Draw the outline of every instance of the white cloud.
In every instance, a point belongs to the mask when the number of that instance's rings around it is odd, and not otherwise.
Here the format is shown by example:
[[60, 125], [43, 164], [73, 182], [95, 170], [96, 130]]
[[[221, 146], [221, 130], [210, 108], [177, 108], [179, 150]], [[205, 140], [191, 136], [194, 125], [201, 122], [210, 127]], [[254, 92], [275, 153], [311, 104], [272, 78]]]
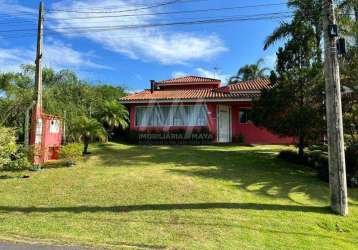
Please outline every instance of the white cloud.
[[[77, 70], [81, 71], [87, 69], [110, 69], [109, 67], [98, 64], [93, 61], [93, 56], [91, 52], [83, 53], [75, 50], [69, 45], [64, 44], [51, 39], [44, 44], [44, 66], [50, 67], [56, 70], [66, 69], [68, 68]], [[21, 64], [29, 64], [34, 63], [35, 55], [35, 48], [30, 49], [28, 48], [18, 48], [14, 49], [10, 48], [0, 48], [0, 63], [2, 72], [11, 71], [19, 71]]]
[[221, 80], [222, 83], [226, 83], [230, 76], [231, 75], [225, 74], [223, 74], [216, 70], [210, 70], [199, 67], [197, 68], [196, 68], [190, 73], [182, 71], [176, 71], [172, 73], [172, 78], [176, 78], [185, 76], [192, 75], [200, 76], [210, 78], [217, 79]]
[[92, 59], [93, 56], [91, 52], [83, 53], [75, 50], [70, 46], [57, 41], [53, 41], [44, 45], [44, 65], [56, 69], [62, 69], [66, 68], [77, 69], [89, 68], [102, 69], [111, 69], [109, 67], [95, 63]]
[[200, 76], [211, 78], [218, 79], [220, 79], [222, 83], [226, 83], [230, 75], [224, 74], [221, 73], [215, 70], [209, 70], [202, 68], [196, 68], [196, 71], [199, 75]]
[[4, 0], [0, 0], [0, 13], [12, 16], [16, 16], [30, 14], [36, 14], [37, 12], [36, 10], [28, 7], [18, 4], [18, 1], [12, 0], [14, 1]]
[[28, 50], [18, 49], [4, 49], [0, 48], [0, 63], [1, 67], [0, 70], [1, 72], [14, 71], [18, 71], [20, 68], [21, 64], [24, 64], [33, 63], [33, 58], [31, 54]]
[[174, 72], [173, 72], [171, 77], [173, 78], [177, 78], [186, 76], [189, 75], [185, 72], [180, 71], [176, 71]]
[[[83, 18], [97, 16], [112, 16], [130, 14], [149, 14], [153, 11], [149, 9], [145, 9], [139, 11], [110, 14], [106, 13], [89, 13], [55, 12], [50, 16], [53, 21], [49, 23], [50, 28], [71, 36], [76, 36], [85, 37], [95, 42], [109, 50], [126, 55], [131, 58], [146, 61], [157, 61], [163, 64], [185, 64], [194, 60], [209, 60], [215, 56], [227, 50], [222, 41], [217, 35], [198, 35], [190, 33], [179, 32], [161, 28], [137, 29], [124, 29], [123, 25], [143, 25], [151, 23], [157, 23], [164, 22], [157, 17], [148, 15], [103, 18], [93, 19], [74, 19], [79, 17]], [[96, 0], [90, 1], [80, 0], [82, 1], [63, 1], [53, 4], [51, 8], [60, 9], [91, 9], [95, 11], [108, 8], [125, 10], [139, 8], [127, 1]], [[116, 29], [98, 32], [84, 32], [94, 26], [99, 27], [115, 27]], [[69, 28], [79, 32], [68, 34]], [[118, 30], [118, 26], [122, 27]], [[157, 7], [156, 11], [160, 10]]]

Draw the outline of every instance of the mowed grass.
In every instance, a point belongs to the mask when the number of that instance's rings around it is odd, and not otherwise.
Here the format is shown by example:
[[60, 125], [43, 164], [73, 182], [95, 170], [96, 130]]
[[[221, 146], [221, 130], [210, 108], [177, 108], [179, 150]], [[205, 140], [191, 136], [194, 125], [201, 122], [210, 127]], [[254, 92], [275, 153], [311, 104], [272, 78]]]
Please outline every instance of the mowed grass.
[[53, 167], [37, 173], [30, 173], [29, 179], [0, 179], [0, 239], [85, 245], [115, 249], [131, 248], [150, 249], [350, 249], [358, 249], [358, 189], [349, 189], [350, 201], [350, 216], [342, 218], [333, 214], [329, 211], [328, 185], [317, 178], [309, 169], [289, 164], [276, 158], [276, 153], [284, 147], [277, 146], [262, 146], [252, 147], [230, 146], [133, 146], [111, 143], [104, 145], [92, 146], [92, 155], [81, 164], [73, 168]]

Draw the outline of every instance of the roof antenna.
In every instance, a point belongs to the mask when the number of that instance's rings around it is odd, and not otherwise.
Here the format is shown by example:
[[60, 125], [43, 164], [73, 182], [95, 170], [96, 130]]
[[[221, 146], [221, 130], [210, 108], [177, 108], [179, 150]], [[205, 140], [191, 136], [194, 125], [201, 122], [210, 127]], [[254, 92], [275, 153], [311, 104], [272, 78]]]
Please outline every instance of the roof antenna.
[[213, 70], [214, 74], [213, 76], [215, 80], [216, 79], [218, 74], [219, 68], [217, 65], [215, 66], [214, 66]]

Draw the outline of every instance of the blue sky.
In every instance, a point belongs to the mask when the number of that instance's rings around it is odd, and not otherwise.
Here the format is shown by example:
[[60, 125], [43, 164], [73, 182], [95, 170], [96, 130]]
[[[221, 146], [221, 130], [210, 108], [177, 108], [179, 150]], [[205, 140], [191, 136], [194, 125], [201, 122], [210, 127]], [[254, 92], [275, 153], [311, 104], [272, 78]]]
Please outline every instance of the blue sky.
[[[44, 60], [46, 65], [57, 69], [70, 69], [75, 71], [85, 80], [126, 86], [131, 91], [147, 88], [150, 79], [161, 80], [183, 75], [197, 75], [220, 78], [224, 80], [236, 72], [239, 67], [245, 64], [253, 63], [260, 58], [264, 59], [266, 65], [272, 67], [274, 63], [276, 47], [263, 52], [263, 42], [278, 24], [280, 20], [269, 20], [193, 25], [111, 30], [88, 32], [88, 27], [129, 25], [176, 22], [198, 19], [207, 19], [287, 11], [285, 4], [280, 5], [200, 13], [161, 15], [151, 15], [156, 13], [266, 4], [281, 4], [285, 0], [187, 0], [174, 4], [137, 11], [132, 10], [145, 6], [166, 2], [170, 0], [86, 0], [72, 1], [68, 0], [54, 1], [45, 1], [46, 13], [44, 48]], [[0, 0], [0, 71], [16, 71], [21, 64], [33, 62], [36, 43], [36, 10], [39, 1], [31, 0]], [[77, 12], [54, 11], [56, 10], [76, 10]], [[8, 30], [20, 30], [22, 31], [2, 32]]]

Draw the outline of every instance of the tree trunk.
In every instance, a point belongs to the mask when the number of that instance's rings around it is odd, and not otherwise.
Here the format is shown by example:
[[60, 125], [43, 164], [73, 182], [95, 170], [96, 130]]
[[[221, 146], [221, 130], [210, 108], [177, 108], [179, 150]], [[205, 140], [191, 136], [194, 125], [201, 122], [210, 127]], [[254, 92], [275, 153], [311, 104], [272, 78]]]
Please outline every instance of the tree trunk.
[[[357, 28], [358, 24], [358, 6], [356, 6], [354, 7], [355, 19], [355, 25]], [[355, 30], [356, 34], [356, 44], [358, 44], [358, 30]]]
[[304, 149], [305, 145], [304, 140], [304, 136], [302, 135], [299, 136], [299, 141], [298, 145], [299, 151], [298, 153], [300, 161], [301, 160], [303, 160], [304, 156]]
[[84, 140], [84, 147], [83, 154], [85, 155], [89, 153], [88, 150], [89, 145], [89, 141], [86, 137]]

